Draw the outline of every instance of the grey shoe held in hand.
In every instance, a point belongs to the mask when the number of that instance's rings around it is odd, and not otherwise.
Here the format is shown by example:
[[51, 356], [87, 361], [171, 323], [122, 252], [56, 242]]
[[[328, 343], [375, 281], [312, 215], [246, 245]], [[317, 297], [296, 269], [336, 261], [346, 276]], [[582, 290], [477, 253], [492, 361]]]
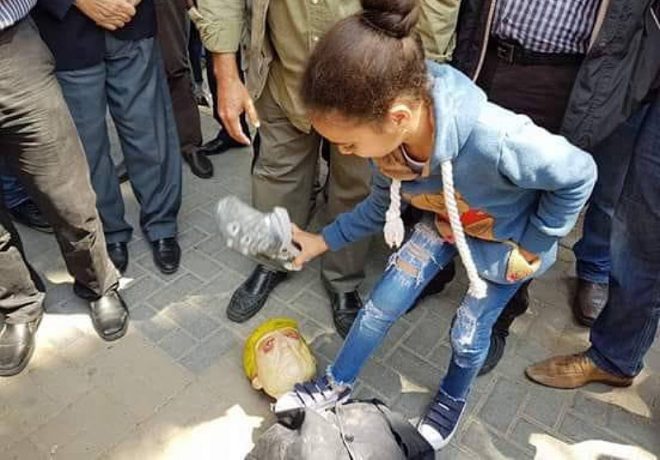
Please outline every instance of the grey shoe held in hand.
[[294, 244], [292, 240], [292, 224], [286, 209], [277, 206], [271, 213], [263, 213], [244, 203], [234, 195], [222, 199], [218, 204], [216, 215], [221, 234], [225, 240], [227, 246], [247, 256], [255, 258], [258, 262], [276, 269], [297, 270], [293, 265], [293, 261], [300, 251]]

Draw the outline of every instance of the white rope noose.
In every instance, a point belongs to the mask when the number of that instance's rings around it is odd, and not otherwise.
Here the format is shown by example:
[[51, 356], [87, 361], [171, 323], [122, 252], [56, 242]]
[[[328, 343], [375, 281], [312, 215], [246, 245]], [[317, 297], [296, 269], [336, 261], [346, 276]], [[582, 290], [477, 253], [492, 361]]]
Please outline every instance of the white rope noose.
[[460, 220], [455, 194], [453, 179], [453, 169], [451, 161], [448, 160], [441, 163], [441, 170], [443, 182], [443, 191], [452, 231], [454, 235], [455, 243], [466, 270], [469, 281], [468, 295], [478, 299], [486, 298], [487, 285], [484, 280], [480, 278], [466, 240], [462, 224]]

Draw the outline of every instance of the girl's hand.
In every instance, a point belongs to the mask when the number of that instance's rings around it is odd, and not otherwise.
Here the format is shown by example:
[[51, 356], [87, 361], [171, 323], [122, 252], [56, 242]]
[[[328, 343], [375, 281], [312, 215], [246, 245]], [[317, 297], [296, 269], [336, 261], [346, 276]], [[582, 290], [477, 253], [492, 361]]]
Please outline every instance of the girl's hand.
[[329, 249], [322, 235], [310, 233], [302, 230], [294, 224], [292, 226], [293, 230], [292, 241], [300, 247], [301, 251], [292, 264], [297, 267], [302, 267], [307, 262], [324, 253], [329, 250]]
[[538, 261], [539, 260], [539, 256], [532, 252], [528, 251], [521, 247], [518, 248], [520, 253], [525, 259], [528, 263], [532, 264]]

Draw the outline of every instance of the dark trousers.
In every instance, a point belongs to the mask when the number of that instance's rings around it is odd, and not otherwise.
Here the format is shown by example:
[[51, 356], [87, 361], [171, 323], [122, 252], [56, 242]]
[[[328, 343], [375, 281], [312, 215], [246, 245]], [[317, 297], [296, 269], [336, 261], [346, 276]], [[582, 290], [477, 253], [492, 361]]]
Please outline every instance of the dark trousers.
[[589, 354], [599, 367], [618, 375], [635, 376], [642, 370], [644, 357], [656, 338], [660, 316], [660, 111], [660, 94], [646, 111], [641, 111], [642, 117], [636, 117], [638, 128], [634, 149], [620, 151], [621, 155], [631, 157], [625, 176], [623, 189], [615, 208], [611, 234], [611, 269], [609, 281], [609, 301], [593, 325], [590, 338], [592, 345]]
[[0, 159], [0, 189], [4, 196], [4, 204], [7, 209], [12, 209], [20, 205], [29, 200], [27, 192], [19, 180], [9, 169], [3, 162], [2, 156]]
[[[68, 269], [77, 282], [99, 296], [117, 287], [118, 275], [107, 254], [100, 220], [97, 212], [86, 159], [74, 125], [54, 74], [53, 59], [30, 20], [23, 20], [16, 25], [0, 32], [0, 143], [0, 153], [18, 175], [32, 198], [38, 205], [52, 225]], [[36, 289], [24, 257], [20, 239], [0, 199], [0, 316], [7, 323], [25, 323], [41, 315], [44, 295]]]
[[190, 27], [190, 31], [188, 45], [188, 52], [191, 70], [194, 82], [199, 83], [203, 83], [203, 71], [201, 62], [202, 56], [204, 50], [198, 30], [193, 26]]
[[157, 35], [163, 58], [167, 80], [172, 102], [182, 153], [186, 155], [193, 153], [202, 142], [202, 137], [199, 112], [193, 92], [190, 66], [188, 56], [188, 45], [189, 33], [191, 26], [183, 2], [179, 0], [155, 0], [158, 31]]
[[555, 134], [559, 132], [571, 91], [579, 68], [579, 64], [547, 65], [525, 65], [516, 63], [510, 64], [498, 58], [496, 50], [489, 46], [482, 69], [476, 83], [487, 93], [489, 101], [515, 112], [529, 116], [536, 124]]
[[110, 155], [110, 145], [105, 112], [109, 109], [116, 126], [131, 186], [140, 205], [140, 224], [147, 239], [152, 241], [175, 236], [177, 232], [177, 218], [182, 196], [181, 160], [178, 138], [167, 85], [157, 44], [153, 38], [137, 40], [120, 40], [106, 33], [106, 56], [102, 63], [83, 69], [57, 72], [57, 77], [85, 149], [97, 198], [97, 206], [103, 222], [106, 239], [109, 243], [128, 242], [132, 235], [132, 228], [124, 216], [124, 206], [119, 182]]

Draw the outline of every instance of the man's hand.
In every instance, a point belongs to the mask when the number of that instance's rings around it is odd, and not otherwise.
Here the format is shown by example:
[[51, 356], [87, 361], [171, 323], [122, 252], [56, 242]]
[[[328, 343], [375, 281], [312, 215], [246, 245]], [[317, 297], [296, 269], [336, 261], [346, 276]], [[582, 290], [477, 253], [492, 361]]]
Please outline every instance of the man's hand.
[[217, 82], [218, 113], [228, 134], [236, 141], [245, 145], [250, 145], [250, 139], [243, 131], [240, 122], [240, 115], [245, 111], [249, 120], [255, 127], [259, 127], [259, 119], [253, 102], [245, 86], [240, 79], [234, 53], [213, 53], [214, 72]]
[[74, 5], [85, 15], [91, 19], [99, 26], [112, 31], [119, 29], [132, 20], [136, 12], [135, 6], [139, 3], [139, 0], [75, 0]]
[[329, 249], [322, 235], [305, 232], [295, 225], [293, 225], [293, 231], [292, 240], [301, 248], [301, 253], [296, 258], [293, 263], [295, 267], [302, 267], [307, 262], [328, 251]]

